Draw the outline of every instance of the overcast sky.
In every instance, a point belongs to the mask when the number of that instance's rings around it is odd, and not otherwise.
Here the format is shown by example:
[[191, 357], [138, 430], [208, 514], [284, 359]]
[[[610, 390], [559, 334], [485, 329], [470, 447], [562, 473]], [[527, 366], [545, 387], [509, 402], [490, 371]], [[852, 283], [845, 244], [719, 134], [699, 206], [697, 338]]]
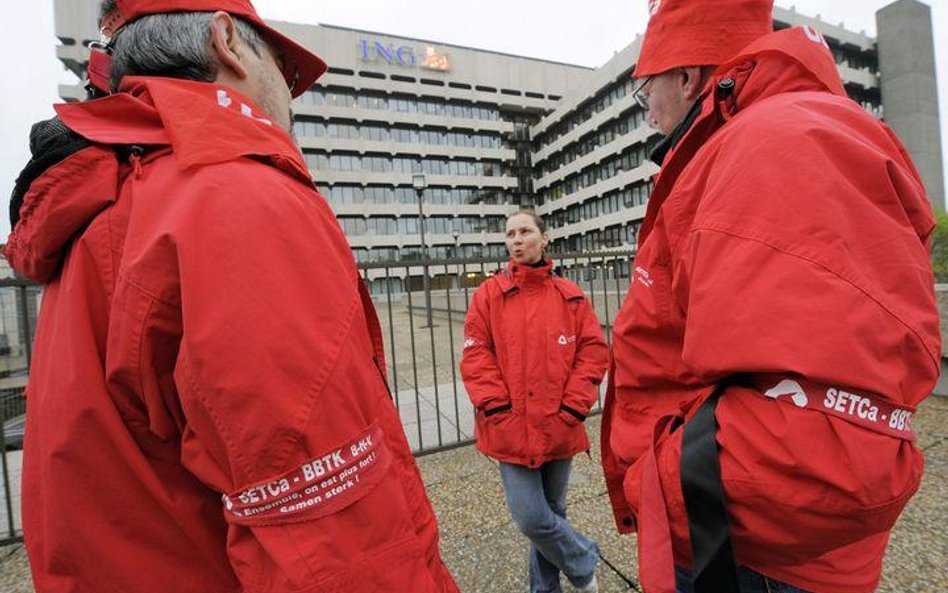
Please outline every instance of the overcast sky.
[[[348, 0], [344, 2], [285, 0], [255, 0], [254, 4], [264, 18], [303, 23], [338, 25], [403, 36], [414, 37], [594, 67], [601, 65], [646, 28], [646, 0], [589, 0], [581, 2], [558, 0], [482, 0], [473, 4], [439, 0], [414, 0], [407, 2], [388, 0]], [[7, 54], [0, 62], [0, 77], [3, 81], [0, 108], [0, 241], [4, 241], [9, 231], [7, 206], [16, 176], [28, 159], [28, 134], [31, 123], [53, 116], [52, 104], [58, 100], [57, 84], [76, 82], [56, 59], [53, 20], [53, 0], [6, 0], [0, 38], [4, 39]], [[797, 11], [836, 24], [843, 22], [848, 29], [875, 34], [875, 11], [892, 0], [795, 0]], [[948, 0], [924, 0], [933, 7], [943, 152], [948, 156]], [[790, 8], [792, 1], [777, 0], [778, 5]]]

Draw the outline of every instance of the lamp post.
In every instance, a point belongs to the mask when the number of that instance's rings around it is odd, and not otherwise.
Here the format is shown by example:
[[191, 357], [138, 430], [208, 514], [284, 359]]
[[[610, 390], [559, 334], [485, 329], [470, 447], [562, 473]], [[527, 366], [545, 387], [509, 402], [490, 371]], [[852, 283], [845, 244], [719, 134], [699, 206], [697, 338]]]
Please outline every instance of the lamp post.
[[425, 235], [425, 219], [423, 211], [423, 206], [424, 192], [427, 187], [427, 183], [424, 174], [413, 174], [412, 183], [418, 199], [420, 235], [421, 241], [421, 249], [423, 264], [423, 283], [426, 305], [426, 325], [422, 326], [427, 328], [436, 327], [433, 323], [430, 285], [428, 261], [428, 253]]
[[[453, 253], [453, 258], [457, 260], [461, 260], [460, 249], [460, 232], [455, 228], [452, 233], [455, 249]], [[455, 288], [460, 289], [463, 282], [462, 278], [458, 273], [455, 276], [457, 280]], [[455, 267], [455, 271], [459, 266], [456, 262]]]

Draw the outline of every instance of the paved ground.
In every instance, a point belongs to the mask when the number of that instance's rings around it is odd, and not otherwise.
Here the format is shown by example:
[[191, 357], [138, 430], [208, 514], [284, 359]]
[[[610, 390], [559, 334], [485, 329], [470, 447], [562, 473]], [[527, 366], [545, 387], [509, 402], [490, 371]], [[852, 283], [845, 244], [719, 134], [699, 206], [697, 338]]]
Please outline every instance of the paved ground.
[[[443, 554], [463, 593], [518, 593], [526, 591], [525, 569], [526, 543], [511, 521], [504, 506], [496, 467], [471, 446], [421, 457], [419, 462], [442, 528]], [[927, 454], [926, 473], [921, 490], [910, 503], [894, 531], [885, 564], [885, 571], [879, 593], [932, 592], [948, 590], [948, 539], [944, 535], [948, 514], [948, 398], [933, 398], [922, 407], [915, 423], [921, 446]], [[616, 570], [600, 564], [599, 575], [602, 593], [637, 590], [634, 536], [617, 536], [614, 530], [598, 463], [598, 447], [594, 447], [591, 460], [584, 456], [577, 458], [569, 498], [569, 517], [575, 525], [600, 543], [603, 556]], [[0, 550], [0, 593], [32, 593], [25, 555], [20, 545]], [[592, 442], [598, 442], [599, 418], [589, 420]]]
[[[506, 512], [495, 466], [470, 446], [456, 451], [420, 458], [420, 464], [442, 527], [444, 557], [464, 593], [505, 593], [526, 591], [526, 541], [517, 531]], [[948, 539], [944, 534], [948, 512], [948, 399], [934, 398], [924, 405], [914, 425], [920, 436], [919, 445], [926, 450], [927, 462], [922, 488], [909, 505], [894, 531], [885, 564], [885, 571], [879, 593], [931, 592], [948, 590]], [[599, 577], [602, 593], [638, 590], [634, 536], [620, 536], [615, 532], [598, 460], [598, 446], [594, 445], [593, 460], [579, 456], [574, 463], [574, 478], [569, 497], [569, 515], [572, 523], [599, 542], [603, 557], [615, 570], [604, 563], [600, 565]], [[590, 420], [591, 441], [598, 443], [599, 418]]]

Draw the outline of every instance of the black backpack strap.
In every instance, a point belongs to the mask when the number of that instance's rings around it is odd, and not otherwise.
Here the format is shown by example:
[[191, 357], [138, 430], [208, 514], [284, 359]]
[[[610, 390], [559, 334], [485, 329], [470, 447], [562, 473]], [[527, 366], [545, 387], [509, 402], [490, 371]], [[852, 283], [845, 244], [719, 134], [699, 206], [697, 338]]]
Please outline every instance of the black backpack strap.
[[740, 593], [736, 561], [733, 553], [725, 495], [722, 482], [716, 437], [718, 427], [715, 416], [716, 406], [722, 394], [732, 382], [726, 382], [717, 386], [714, 392], [699, 408], [695, 415], [684, 426], [680, 467], [683, 495], [688, 518], [693, 562], [692, 577], [694, 593]]

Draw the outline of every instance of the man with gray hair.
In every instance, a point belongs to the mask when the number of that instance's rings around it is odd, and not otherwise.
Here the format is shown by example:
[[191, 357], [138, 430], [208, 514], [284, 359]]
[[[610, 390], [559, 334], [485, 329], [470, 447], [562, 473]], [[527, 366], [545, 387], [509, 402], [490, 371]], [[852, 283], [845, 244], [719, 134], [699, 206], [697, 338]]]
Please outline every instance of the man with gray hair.
[[46, 285], [30, 375], [23, 481], [23, 532], [38, 593], [382, 592], [451, 593], [458, 591], [439, 554], [437, 522], [387, 388], [383, 344], [376, 315], [345, 239], [326, 201], [317, 193], [298, 147], [290, 137], [290, 99], [305, 92], [327, 68], [323, 61], [264, 23], [248, 0], [107, 0], [102, 7], [103, 44], [94, 49], [88, 74], [96, 101], [56, 106], [59, 118], [35, 126], [31, 139], [32, 159], [18, 180], [11, 204], [12, 233], [4, 253], [16, 271]]

